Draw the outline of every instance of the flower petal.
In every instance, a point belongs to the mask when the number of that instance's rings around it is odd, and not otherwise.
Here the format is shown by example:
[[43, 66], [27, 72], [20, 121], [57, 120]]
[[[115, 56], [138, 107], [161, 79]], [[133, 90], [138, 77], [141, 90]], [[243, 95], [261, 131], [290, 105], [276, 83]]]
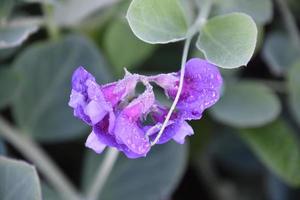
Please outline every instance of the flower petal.
[[179, 123], [179, 126], [177, 130], [176, 131], [175, 136], [174, 134], [173, 138], [177, 143], [183, 144], [185, 142], [185, 138], [186, 136], [190, 136], [194, 134], [194, 132], [192, 128], [186, 121], [183, 121]]
[[88, 137], [86, 141], [85, 146], [93, 150], [97, 153], [99, 154], [102, 153], [106, 146], [106, 145], [102, 143], [94, 132], [92, 131]]

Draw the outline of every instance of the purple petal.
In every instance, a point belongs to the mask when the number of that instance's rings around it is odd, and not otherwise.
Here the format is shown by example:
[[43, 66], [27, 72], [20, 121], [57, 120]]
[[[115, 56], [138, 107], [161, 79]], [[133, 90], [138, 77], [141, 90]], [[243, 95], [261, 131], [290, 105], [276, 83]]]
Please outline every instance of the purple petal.
[[117, 118], [115, 127], [114, 132], [116, 136], [117, 141], [124, 144], [133, 152], [137, 154], [145, 155], [149, 150], [150, 148], [150, 144], [148, 140], [145, 136], [145, 134], [143, 130], [139, 127], [138, 126], [136, 122], [132, 122], [126, 115], [122, 115]]
[[88, 72], [82, 67], [80, 65], [74, 72], [72, 78], [72, 86], [73, 90], [77, 91], [78, 92], [85, 92], [86, 90], [85, 83], [87, 80], [91, 80], [95, 81], [95, 78]]
[[99, 154], [102, 153], [106, 146], [106, 145], [102, 143], [94, 132], [91, 132], [87, 139], [86, 144], [85, 142], [85, 146], [93, 150], [97, 153]]
[[70, 98], [69, 104], [74, 110], [74, 115], [79, 118], [86, 122], [86, 123], [90, 125], [94, 125], [103, 119], [106, 114], [112, 110], [111, 105], [106, 101], [99, 85], [95, 82], [95, 78], [88, 72], [82, 67], [80, 67], [73, 73], [72, 82], [72, 90]]
[[185, 138], [186, 136], [190, 136], [194, 134], [194, 132], [192, 128], [186, 121], [183, 121], [179, 123], [179, 127], [176, 131], [175, 136], [174, 134], [173, 139], [178, 143], [183, 144], [185, 142]]

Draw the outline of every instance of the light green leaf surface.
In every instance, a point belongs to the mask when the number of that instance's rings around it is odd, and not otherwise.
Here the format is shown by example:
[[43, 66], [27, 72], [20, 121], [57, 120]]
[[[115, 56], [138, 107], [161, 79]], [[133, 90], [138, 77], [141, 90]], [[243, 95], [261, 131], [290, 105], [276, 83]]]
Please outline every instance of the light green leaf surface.
[[83, 66], [95, 76], [99, 84], [105, 83], [109, 81], [111, 76], [107, 69], [107, 65], [100, 53], [93, 44], [82, 37], [78, 36], [70, 36], [62, 40], [55, 42], [47, 42], [34, 45], [27, 49], [19, 56], [14, 64], [15, 69], [22, 75], [22, 81], [19, 94], [15, 100], [13, 106], [13, 113], [16, 119], [17, 123], [24, 132], [31, 135], [41, 141], [61, 141], [74, 138], [83, 134], [86, 127], [83, 122], [77, 119], [73, 116], [73, 111], [68, 105], [69, 97], [71, 90], [71, 77], [74, 70], [79, 66]]
[[0, 108], [1, 108], [5, 106], [12, 101], [15, 96], [18, 89], [20, 85], [20, 77], [16, 70], [9, 68], [0, 68]]
[[153, 53], [156, 46], [145, 43], [141, 41], [137, 38], [135, 36], [130, 29], [130, 28], [126, 22], [120, 19], [116, 19], [116, 20], [112, 22], [105, 33], [104, 38], [104, 48], [110, 62], [115, 68], [119, 73], [123, 73], [124, 69], [123, 68], [131, 69], [133, 68], [142, 61], [148, 57]]
[[53, 11], [54, 19], [55, 23], [61, 26], [74, 26], [79, 24], [83, 20], [100, 9], [102, 9], [117, 2], [121, 0], [67, 0], [65, 1], [59, 1], [55, 2]]
[[285, 122], [281, 121], [277, 121], [262, 128], [243, 130], [240, 131], [240, 135], [250, 146], [254, 152], [267, 167], [280, 177], [284, 181], [292, 186], [300, 186], [300, 175], [299, 171], [300, 165], [300, 151], [298, 141], [292, 130]]
[[232, 12], [241, 12], [249, 15], [258, 23], [263, 25], [264, 24], [270, 22], [273, 16], [273, 4], [272, 0], [215, 0], [215, 6], [217, 14], [224, 14]]
[[207, 21], [201, 30], [199, 38], [197, 42], [197, 46], [205, 55], [206, 59], [220, 67], [225, 68], [236, 68], [247, 64], [251, 58], [254, 52], [256, 44], [257, 36], [257, 28], [254, 22], [251, 17], [245, 14], [239, 13], [233, 13], [228, 15], [218, 16], [213, 18]]
[[[129, 159], [122, 155], [118, 159], [110, 175], [106, 184], [103, 189], [102, 196], [98, 199], [117, 200], [121, 199], [124, 200], [141, 200], [168, 199], [178, 184], [185, 170], [187, 159], [187, 146], [174, 143], [175, 142], [170, 142], [167, 144], [154, 146], [146, 158], [133, 159]], [[87, 188], [92, 181], [104, 155], [98, 155], [89, 151], [86, 157], [83, 175], [83, 187]]]
[[280, 102], [275, 94], [269, 88], [262, 84], [258, 83], [254, 81], [241, 81], [243, 82], [238, 82], [234, 85], [228, 85], [225, 89], [224, 95], [220, 99], [212, 108], [211, 111], [212, 116], [217, 120], [227, 125], [246, 128], [247, 127], [258, 127], [271, 122], [279, 115], [281, 110], [281, 106]]
[[0, 187], [0, 194], [1, 200], [41, 200], [41, 190], [38, 176], [36, 171], [34, 167], [22, 161], [18, 161], [16, 160], [10, 159], [0, 156], [0, 178], [1, 182]]
[[33, 26], [8, 26], [0, 27], [0, 49], [15, 47], [22, 44], [30, 35], [38, 30], [38, 27], [35, 25], [31, 25]]
[[133, 0], [129, 7], [127, 14], [127, 19], [132, 30], [135, 35], [142, 40], [148, 43], [167, 43], [182, 40], [186, 37], [186, 33], [188, 28], [187, 21], [183, 12], [183, 9], [179, 0]]
[[268, 34], [266, 38], [262, 53], [263, 57], [271, 71], [276, 75], [284, 75], [295, 62], [299, 60], [300, 55], [300, 51], [292, 42], [289, 38], [287, 34], [279, 32], [273, 32], [269, 34]]

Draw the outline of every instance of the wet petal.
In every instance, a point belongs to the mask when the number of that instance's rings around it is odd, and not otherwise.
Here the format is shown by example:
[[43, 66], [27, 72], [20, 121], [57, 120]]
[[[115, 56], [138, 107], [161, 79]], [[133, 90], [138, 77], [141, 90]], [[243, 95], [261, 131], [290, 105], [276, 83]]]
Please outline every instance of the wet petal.
[[186, 121], [183, 121], [179, 123], [179, 126], [177, 130], [176, 131], [175, 135], [173, 137], [174, 140], [179, 143], [182, 144], [185, 142], [185, 138], [186, 136], [190, 136], [194, 134], [194, 132], [192, 128]]
[[86, 141], [85, 146], [93, 150], [97, 153], [99, 154], [102, 153], [106, 146], [106, 145], [102, 143], [94, 132], [91, 132]]

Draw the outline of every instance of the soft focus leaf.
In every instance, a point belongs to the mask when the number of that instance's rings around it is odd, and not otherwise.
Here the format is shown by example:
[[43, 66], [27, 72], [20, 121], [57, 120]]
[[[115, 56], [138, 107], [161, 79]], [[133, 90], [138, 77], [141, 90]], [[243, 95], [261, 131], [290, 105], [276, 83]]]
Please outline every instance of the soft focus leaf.
[[129, 7], [127, 14], [127, 18], [130, 26], [133, 32], [137, 37], [146, 42], [151, 43], [166, 43], [178, 41], [184, 39], [188, 28], [184, 13], [179, 0], [133, 0]]
[[0, 23], [3, 19], [5, 20], [9, 15], [13, 7], [16, 2], [16, 0], [1, 0], [0, 3]]
[[224, 14], [232, 12], [240, 12], [245, 13], [251, 16], [256, 22], [260, 24], [264, 24], [271, 21], [273, 14], [273, 5], [272, 0], [216, 0], [215, 6], [218, 14]]
[[265, 61], [267, 62], [268, 66], [272, 72], [276, 75], [281, 75], [285, 74], [294, 63], [298, 60], [300, 55], [300, 51], [292, 42], [286, 34], [278, 32], [274, 32], [267, 35], [263, 49], [262, 54]]
[[4, 107], [5, 106], [11, 101], [12, 101], [14, 96], [15, 96], [16, 92], [20, 85], [20, 77], [16, 70], [8, 68], [1, 68], [0, 71], [0, 108]]
[[235, 68], [239, 67], [243, 65], [247, 65], [253, 54], [255, 49], [257, 37], [257, 28], [252, 18], [247, 15], [240, 13], [227, 14], [229, 15], [218, 16], [208, 20], [201, 30], [199, 38], [197, 42], [197, 47], [204, 53], [206, 58], [211, 62], [222, 68]]
[[[171, 142], [167, 144], [155, 146], [147, 156], [146, 158], [141, 158], [133, 160], [126, 158], [122, 155], [117, 161], [103, 190], [102, 195], [99, 199], [120, 200], [118, 199], [127, 200], [142, 200], [167, 199], [175, 189], [184, 172], [187, 158], [187, 145], [181, 145]], [[89, 152], [86, 157], [83, 175], [83, 187], [87, 187], [92, 181], [95, 176], [103, 155], [98, 155], [92, 152]]]
[[134, 35], [131, 31], [127, 23], [119, 18], [112, 23], [110, 25], [104, 36], [104, 46], [107, 54], [110, 61], [114, 66], [118, 72], [124, 72], [123, 68], [131, 69], [132, 68], [139, 63], [152, 54], [154, 50], [154, 45], [147, 44], [141, 41], [137, 38]]
[[17, 46], [23, 43], [30, 35], [38, 30], [38, 27], [35, 25], [31, 25], [33, 26], [7, 26], [1, 27], [0, 25], [0, 49], [7, 48], [9, 48]]
[[0, 187], [0, 194], [1, 200], [41, 200], [41, 192], [39, 180], [37, 173], [34, 167], [22, 161], [18, 161], [0, 156], [0, 178], [1, 182]]
[[270, 122], [274, 120], [279, 114], [281, 109], [281, 105], [278, 99], [272, 91], [267, 87], [262, 84], [252, 81], [243, 81], [245, 82], [240, 82], [233, 85], [228, 85], [223, 96], [220, 99], [215, 106], [212, 107], [211, 112], [214, 118], [223, 123], [229, 125], [236, 127], [256, 127], [261, 126]]
[[288, 82], [289, 100], [289, 104], [290, 110], [299, 124], [300, 124], [300, 76], [299, 78], [300, 70], [300, 62], [299, 62], [293, 66], [289, 71], [288, 76]]
[[49, 186], [45, 183], [44, 184], [43, 181], [41, 186], [42, 192], [43, 200], [63, 200], [56, 191], [55, 191]]
[[34, 45], [24, 51], [16, 61], [13, 66], [22, 74], [22, 84], [18, 97], [15, 99], [13, 111], [18, 124], [24, 132], [32, 135], [37, 139], [44, 141], [60, 141], [73, 138], [80, 136], [85, 128], [84, 124], [77, 120], [72, 113], [72, 109], [68, 107], [68, 103], [71, 87], [71, 77], [74, 70], [81, 65], [85, 67], [90, 72], [95, 75], [99, 84], [108, 81], [111, 76], [107, 69], [107, 66], [103, 58], [92, 43], [81, 37], [77, 36], [71, 36], [57, 42], [48, 42]]
[[241, 130], [240, 136], [249, 144], [252, 149], [266, 166], [279, 176], [287, 183], [293, 186], [300, 186], [300, 175], [299, 171], [300, 165], [300, 153], [299, 144], [297, 143], [297, 139], [291, 129], [287, 124], [282, 121], [277, 121], [273, 123], [264, 127], [255, 129]]
[[0, 155], [5, 155], [6, 154], [6, 150], [5, 145], [1, 139], [0, 140]]
[[54, 5], [54, 20], [58, 25], [67, 26], [73, 26], [78, 24], [84, 19], [93, 13], [100, 9], [108, 6], [119, 1], [120, 0], [83, 0], [85, 1], [79, 0], [69, 0], [67, 1], [57, 1]]

